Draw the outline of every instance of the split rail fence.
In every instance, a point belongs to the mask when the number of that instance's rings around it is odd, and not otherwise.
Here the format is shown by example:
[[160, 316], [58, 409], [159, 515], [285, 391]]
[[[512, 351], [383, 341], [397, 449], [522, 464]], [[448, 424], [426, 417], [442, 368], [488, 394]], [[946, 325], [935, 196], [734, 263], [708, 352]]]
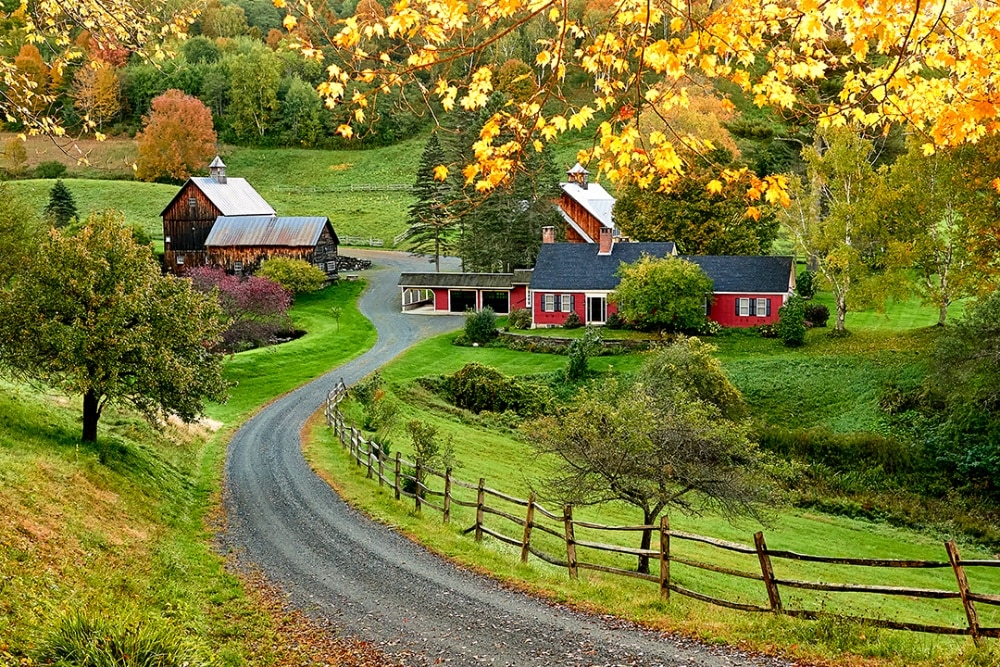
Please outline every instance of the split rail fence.
[[[832, 617], [890, 629], [952, 635], [970, 635], [978, 644], [982, 638], [1000, 638], [1000, 628], [981, 623], [976, 604], [1000, 608], [1000, 595], [974, 592], [967, 577], [967, 569], [1000, 568], [1000, 560], [963, 560], [953, 540], [945, 543], [947, 561], [829, 557], [768, 548], [763, 533], [758, 531], [750, 545], [674, 530], [664, 515], [658, 525], [609, 526], [575, 519], [571, 504], [553, 512], [540, 504], [533, 493], [525, 500], [488, 487], [482, 477], [476, 484], [454, 477], [451, 467], [443, 471], [402, 457], [400, 453], [384, 457], [382, 447], [346, 421], [339, 405], [348, 391], [342, 379], [328, 394], [324, 411], [326, 421], [358, 466], [366, 469], [366, 477], [391, 490], [397, 500], [410, 499], [418, 513], [426, 507], [441, 513], [445, 523], [450, 522], [456, 506], [474, 512], [475, 522], [463, 531], [481, 541], [485, 534], [520, 551], [520, 562], [528, 562], [530, 554], [554, 566], [565, 567], [570, 577], [576, 579], [582, 569], [647, 580], [659, 586], [661, 598], [668, 601], [671, 592], [715, 605], [748, 612], [769, 612], [809, 619]], [[959, 600], [966, 619], [963, 625], [928, 624], [792, 607], [783, 597], [792, 597], [795, 589], [831, 593], [849, 593], [940, 600]], [[776, 561], [793, 561], [831, 567], [910, 569], [952, 569], [956, 584], [956, 589], [825, 582], [777, 576], [774, 565]], [[744, 602], [686, 588], [671, 578], [672, 563], [739, 579], [761, 582], [763, 603]], [[672, 552], [673, 543], [697, 544], [705, 554], [718, 549], [744, 555], [755, 567], [740, 569]], [[580, 530], [658, 536], [658, 544], [646, 550], [579, 538]], [[607, 558], [602, 563], [599, 554], [631, 559], [644, 557], [659, 568], [655, 574], [639, 572]], [[487, 516], [496, 517], [517, 528], [508, 535], [492, 519], [487, 526]]]

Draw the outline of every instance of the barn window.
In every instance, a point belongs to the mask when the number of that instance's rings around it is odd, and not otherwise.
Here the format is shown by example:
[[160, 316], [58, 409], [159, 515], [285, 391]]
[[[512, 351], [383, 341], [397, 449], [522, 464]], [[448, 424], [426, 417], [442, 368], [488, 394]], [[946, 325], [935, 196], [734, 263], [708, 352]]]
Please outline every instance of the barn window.
[[182, 254], [176, 255], [175, 262], [178, 265], [184, 265], [185, 260], [185, 256]]
[[190, 196], [188, 200], [188, 205], [190, 209], [195, 209], [197, 206], [197, 201], [196, 197], [192, 196]]
[[234, 261], [233, 266], [233, 270], [235, 274], [241, 274], [243, 271], [243, 261]]

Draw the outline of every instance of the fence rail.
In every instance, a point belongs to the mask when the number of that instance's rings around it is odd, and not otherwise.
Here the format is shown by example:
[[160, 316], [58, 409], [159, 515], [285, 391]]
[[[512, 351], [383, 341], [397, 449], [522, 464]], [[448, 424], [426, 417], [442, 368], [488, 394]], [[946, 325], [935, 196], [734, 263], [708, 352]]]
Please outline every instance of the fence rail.
[[[418, 513], [425, 505], [442, 513], [444, 523], [450, 522], [452, 505], [475, 510], [475, 523], [462, 531], [480, 542], [485, 534], [520, 550], [520, 560], [527, 563], [531, 554], [549, 564], [566, 568], [570, 577], [576, 579], [582, 569], [658, 582], [662, 599], [669, 599], [671, 592], [711, 604], [742, 611], [779, 613], [806, 619], [832, 617], [889, 629], [972, 637], [978, 643], [984, 638], [1000, 638], [1000, 627], [986, 627], [980, 622], [976, 604], [1000, 606], [1000, 595], [971, 591], [966, 572], [967, 568], [1000, 567], [1000, 560], [962, 559], [953, 540], [945, 543], [947, 560], [930, 560], [830, 557], [768, 548], [763, 532], [754, 533], [753, 546], [670, 529], [666, 515], [655, 525], [612, 526], [573, 519], [573, 505], [564, 505], [560, 514], [539, 504], [533, 493], [527, 500], [487, 487], [484, 477], [473, 483], [453, 477], [450, 467], [443, 472], [424, 465], [420, 460], [408, 461], [398, 453], [389, 461], [378, 443], [365, 438], [359, 429], [347, 423], [339, 405], [348, 392], [342, 379], [329, 391], [324, 409], [325, 419], [358, 466], [367, 467], [367, 476], [393, 488], [396, 499], [411, 498]], [[909, 622], [788, 607], [782, 600], [782, 589], [934, 599], [961, 599], [966, 623], [953, 626]], [[812, 581], [775, 576], [774, 561], [794, 561], [855, 568], [920, 569], [950, 568], [955, 574], [956, 590]], [[760, 605], [725, 599], [680, 585], [671, 579], [671, 563], [745, 580], [763, 582], [767, 605]], [[672, 553], [671, 540], [680, 540], [755, 558], [760, 571], [751, 572]], [[600, 553], [642, 558], [659, 565], [659, 573], [640, 572], [580, 558], [581, 549], [585, 554]], [[578, 529], [614, 534], [623, 532], [644, 533], [651, 548], [633, 548], [575, 537]], [[516, 534], [508, 534], [498, 525], [486, 525], [486, 516], [497, 517], [517, 528]], [[537, 544], [536, 532], [548, 538], [550, 550], [555, 539], [565, 550], [555, 554]], [[430, 478], [442, 479], [442, 491], [430, 487]], [[455, 496], [456, 489], [475, 497], [475, 501]], [[508, 504], [504, 508], [489, 504], [488, 499]], [[429, 503], [427, 497], [441, 498], [441, 502]], [[387, 476], [383, 469], [391, 462], [391, 471]]]
[[315, 194], [349, 192], [365, 192], [398, 191], [410, 192], [414, 189], [414, 184], [396, 183], [385, 184], [365, 183], [353, 183], [349, 184], [342, 184], [318, 186], [292, 186], [280, 185], [274, 186], [275, 191], [296, 194]]

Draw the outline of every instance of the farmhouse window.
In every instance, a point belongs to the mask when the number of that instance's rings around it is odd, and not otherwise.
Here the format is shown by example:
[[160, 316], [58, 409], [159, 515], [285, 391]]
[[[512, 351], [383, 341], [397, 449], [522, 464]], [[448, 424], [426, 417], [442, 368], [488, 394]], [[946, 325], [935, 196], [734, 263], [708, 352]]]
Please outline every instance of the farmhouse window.
[[555, 294], [544, 294], [542, 302], [542, 312], [555, 312]]
[[743, 317], [747, 317], [753, 314], [751, 305], [753, 302], [748, 298], [738, 298], [736, 301], [736, 315]]
[[770, 316], [770, 300], [766, 298], [757, 298], [756, 301], [756, 315], [759, 317], [763, 317]]
[[568, 294], [562, 294], [561, 297], [561, 306], [560, 310], [563, 312], [570, 312], [572, 309], [572, 295]]

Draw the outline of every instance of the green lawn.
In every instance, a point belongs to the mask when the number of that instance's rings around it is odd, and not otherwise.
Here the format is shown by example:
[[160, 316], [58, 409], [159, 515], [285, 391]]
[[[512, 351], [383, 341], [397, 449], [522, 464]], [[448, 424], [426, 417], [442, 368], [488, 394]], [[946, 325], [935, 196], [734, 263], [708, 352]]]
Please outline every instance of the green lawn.
[[[235, 354], [226, 361], [225, 378], [233, 384], [227, 403], [210, 405], [207, 411], [209, 417], [229, 424], [238, 423], [258, 407], [355, 357], [375, 343], [376, 331], [357, 309], [357, 300], [366, 285], [363, 281], [341, 281], [316, 293], [299, 295], [290, 313], [296, 328], [308, 331], [302, 338], [280, 345]], [[333, 307], [343, 309], [338, 323], [330, 314]]]

